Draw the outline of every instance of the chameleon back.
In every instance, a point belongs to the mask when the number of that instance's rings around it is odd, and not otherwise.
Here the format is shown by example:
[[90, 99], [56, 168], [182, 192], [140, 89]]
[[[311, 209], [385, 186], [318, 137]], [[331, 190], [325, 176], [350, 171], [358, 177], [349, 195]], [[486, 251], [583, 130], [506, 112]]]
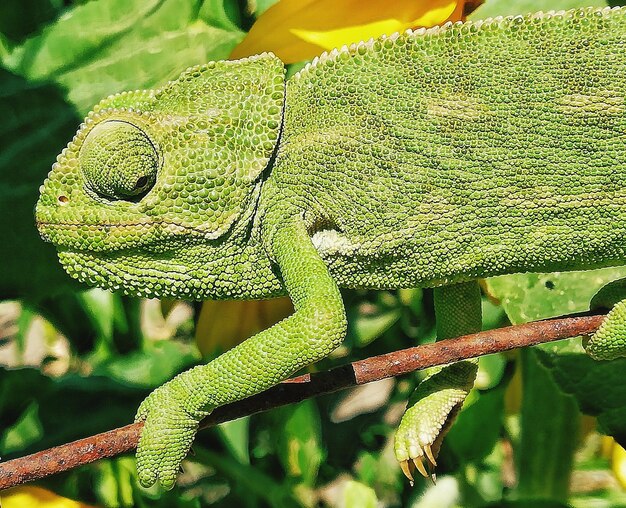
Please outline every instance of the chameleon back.
[[[288, 81], [283, 133], [275, 166], [267, 183], [281, 189], [280, 193], [303, 208], [316, 245], [342, 286], [377, 287], [431, 285], [508, 272], [579, 269], [624, 262], [626, 242], [626, 8], [588, 9], [452, 25], [373, 40], [323, 55]], [[272, 206], [272, 193], [265, 194], [265, 205]]]

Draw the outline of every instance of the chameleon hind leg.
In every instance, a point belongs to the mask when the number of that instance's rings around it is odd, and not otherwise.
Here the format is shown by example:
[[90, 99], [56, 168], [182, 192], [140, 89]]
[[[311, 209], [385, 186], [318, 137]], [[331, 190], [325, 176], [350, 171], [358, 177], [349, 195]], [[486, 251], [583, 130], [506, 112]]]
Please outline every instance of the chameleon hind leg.
[[[474, 383], [478, 366], [476, 358], [429, 369], [428, 376], [417, 387], [409, 400], [407, 408], [395, 436], [395, 453], [404, 473], [412, 483], [413, 479], [412, 473], [416, 468], [424, 477], [429, 476], [423, 460], [430, 470], [436, 466], [436, 458], [443, 438], [453, 422]], [[468, 282], [436, 288], [434, 294], [436, 324], [438, 340], [455, 337], [480, 331], [482, 322], [480, 289], [477, 280]]]
[[626, 278], [611, 282], [600, 289], [591, 302], [591, 309], [605, 308], [610, 310], [600, 327], [585, 344], [586, 352], [596, 360], [609, 360], [621, 357], [626, 357], [626, 298]]

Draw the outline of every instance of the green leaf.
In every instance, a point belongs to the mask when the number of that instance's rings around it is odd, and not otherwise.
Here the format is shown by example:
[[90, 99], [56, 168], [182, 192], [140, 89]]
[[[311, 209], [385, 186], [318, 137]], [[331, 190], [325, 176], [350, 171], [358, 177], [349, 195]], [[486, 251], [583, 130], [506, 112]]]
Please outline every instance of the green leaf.
[[496, 387], [501, 381], [503, 377], [506, 365], [506, 361], [503, 354], [493, 354], [491, 355], [486, 355], [479, 358], [479, 365], [478, 372], [475, 384], [475, 387], [481, 390], [485, 390]]
[[80, 293], [79, 298], [82, 300], [84, 308], [91, 322], [94, 329], [103, 340], [110, 341], [113, 333], [114, 310], [115, 310], [113, 293], [97, 288]]
[[551, 354], [541, 351], [539, 355], [540, 360], [550, 371], [561, 388], [567, 393], [574, 395], [582, 411], [586, 414], [596, 416], [601, 431], [612, 436], [619, 442], [621, 446], [626, 447], [626, 383], [624, 383], [624, 372], [626, 372], [626, 359], [620, 359], [608, 362], [596, 362], [586, 355], [578, 354], [563, 354], [559, 355]]
[[57, 82], [68, 89], [68, 98], [82, 114], [86, 114], [96, 102], [110, 94], [130, 89], [142, 89], [155, 87], [175, 78], [188, 67], [210, 61], [226, 58], [241, 37], [238, 32], [231, 32], [206, 25], [202, 22], [197, 22], [181, 30], [163, 32], [153, 37], [143, 38], [145, 34], [132, 32], [129, 35], [109, 46], [98, 55], [98, 59], [75, 70], [71, 70], [57, 78]]
[[544, 500], [533, 498], [527, 500], [505, 501], [495, 503], [487, 505], [483, 508], [571, 508], [570, 505], [551, 500]]
[[[578, 434], [579, 412], [572, 398], [562, 392], [573, 393], [581, 410], [603, 415], [603, 429], [624, 436], [624, 424], [617, 424], [626, 412], [626, 398], [618, 383], [605, 386], [603, 379], [615, 379], [623, 374], [623, 365], [596, 365], [604, 369], [602, 377], [595, 376], [593, 362], [580, 354], [580, 367], [586, 367], [586, 371], [566, 369], [574, 360], [561, 358], [558, 353], [568, 351], [576, 347], [570, 340], [533, 348], [537, 351], [523, 351], [521, 355], [524, 387], [521, 420], [521, 437], [518, 454], [519, 479], [517, 492], [520, 497], [534, 495], [566, 501], [569, 487], [569, 474], [577, 441], [572, 438]], [[613, 280], [626, 276], [626, 267], [617, 267], [591, 271], [542, 274], [519, 274], [494, 278], [487, 281], [489, 292], [500, 300], [512, 323], [520, 323], [587, 310], [591, 299], [598, 289]], [[604, 397], [610, 399], [612, 412], [604, 414], [598, 405], [590, 407], [589, 398], [598, 398], [598, 390], [606, 390]], [[544, 364], [554, 369], [561, 367], [559, 376], [550, 376], [547, 370], [537, 363], [536, 355], [540, 350]], [[577, 385], [581, 378], [589, 381], [583, 386]]]
[[[85, 377], [74, 374], [69, 374], [53, 379], [41, 374], [37, 369], [26, 368], [13, 370], [0, 368], [0, 429], [10, 429], [19, 424], [22, 416], [30, 404], [38, 404], [37, 416], [42, 431], [38, 439], [26, 442], [18, 449], [0, 450], [3, 459], [7, 459], [14, 454], [22, 455], [54, 445], [72, 441], [76, 439], [108, 430], [131, 422], [139, 402], [147, 395], [147, 391], [136, 389], [110, 379], [95, 376]], [[29, 422], [29, 429], [34, 427]]]
[[2, 0], [2, 9], [0, 9], [0, 34], [14, 42], [20, 42], [23, 38], [37, 30], [41, 25], [52, 20], [57, 16], [60, 9], [59, 3], [52, 0]]
[[[405, 477], [399, 470], [398, 463], [393, 450], [393, 432], [389, 432], [389, 429], [384, 429], [384, 433], [381, 437], [373, 436], [376, 439], [384, 438], [386, 441], [382, 449], [373, 451], [361, 451], [353, 468], [357, 475], [356, 479], [362, 483], [374, 489], [379, 497], [383, 499], [393, 497], [395, 493], [401, 491], [405, 483]], [[350, 431], [360, 435], [360, 439], [364, 441], [364, 432], [360, 431], [362, 423]]]
[[163, 340], [157, 342], [146, 351], [137, 351], [102, 362], [93, 370], [93, 375], [105, 376], [111, 379], [129, 386], [144, 388], [151, 388], [161, 385], [183, 370], [193, 365], [200, 359], [196, 349], [191, 346], [174, 341]]
[[534, 273], [509, 275], [487, 279], [487, 285], [490, 293], [501, 301], [503, 307], [512, 323], [516, 324], [559, 316], [588, 310], [590, 300], [598, 290], [609, 282], [626, 276], [626, 267], [613, 267], [602, 269], [578, 272]]
[[119, 37], [139, 22], [159, 5], [160, 0], [150, 0], [139, 2], [120, 0], [104, 0], [106, 1], [91, 2], [71, 9], [54, 23], [45, 27], [41, 33], [28, 39], [25, 43], [15, 49], [4, 62], [6, 66], [28, 79], [41, 80], [51, 77], [65, 69], [78, 66], [86, 60], [93, 59], [93, 54], [104, 45]]
[[297, 404], [277, 409], [272, 412], [272, 417], [281, 424], [274, 427], [274, 439], [277, 443], [278, 454], [284, 469], [288, 475], [296, 478], [308, 485], [313, 485], [315, 481], [319, 467], [325, 455], [321, 447], [320, 424], [320, 416], [316, 403], [310, 399]]
[[240, 30], [241, 20], [241, 14], [239, 4], [236, 0], [204, 0], [198, 16], [209, 25], [229, 31], [236, 31]]
[[342, 498], [340, 505], [346, 508], [377, 508], [378, 500], [373, 489], [363, 484], [356, 481], [348, 481], [344, 487]]
[[447, 444], [463, 463], [476, 462], [485, 458], [493, 449], [500, 437], [503, 423], [504, 405], [504, 396], [506, 384], [503, 384], [494, 389], [482, 391], [476, 391], [475, 398], [470, 405], [464, 408], [459, 414], [447, 437]]
[[86, 114], [97, 101], [111, 94], [129, 89], [150, 88], [174, 78], [189, 66], [226, 57], [244, 35], [234, 24], [227, 29], [211, 25], [200, 19], [192, 2], [181, 0], [101, 0], [76, 7], [42, 32], [15, 49], [3, 62], [9, 68], [30, 80], [51, 80], [64, 87], [69, 100], [82, 114]]
[[249, 443], [249, 427], [250, 417], [244, 417], [238, 419], [220, 424], [216, 429], [223, 441], [234, 457], [244, 464], [250, 464], [248, 447]]
[[11, 453], [23, 449], [41, 438], [43, 434], [43, 430], [38, 417], [38, 403], [33, 401], [26, 409], [14, 425], [6, 429], [0, 440], [0, 448], [3, 454]]
[[518, 498], [535, 497], [565, 502], [568, 498], [570, 478], [574, 453], [578, 445], [578, 437], [580, 430], [580, 413], [573, 397], [564, 394], [559, 388], [550, 374], [537, 360], [535, 349], [523, 349], [521, 353], [523, 388], [522, 410], [520, 420], [521, 434], [516, 453], [517, 457], [518, 481], [516, 492]]
[[[597, 416], [602, 430], [624, 443], [626, 434], [626, 392], [622, 383], [625, 361], [596, 362], [587, 357], [578, 343], [571, 341], [543, 345], [538, 349], [542, 352], [539, 357], [543, 364], [550, 369], [561, 390], [574, 395], [582, 412]], [[614, 280], [626, 277], [626, 267], [616, 267], [583, 272], [567, 272], [548, 274], [520, 274], [489, 279], [488, 284], [490, 292], [499, 299], [513, 323], [540, 319], [587, 310], [592, 297], [601, 287]], [[543, 391], [540, 385], [537, 390]]]
[[2, 114], [0, 121], [0, 230], [0, 258], [3, 264], [0, 274], [0, 299], [13, 298], [26, 295], [32, 298], [55, 294], [67, 287], [77, 287], [63, 271], [59, 265], [54, 247], [42, 241], [35, 227], [33, 209], [38, 197], [38, 189], [63, 145], [72, 136], [80, 120], [73, 108], [66, 103], [61, 92], [55, 85], [33, 84], [0, 68], [0, 110]]
[[243, 464], [227, 455], [219, 454], [200, 446], [193, 447], [196, 454], [195, 459], [204, 464], [208, 464], [215, 468], [218, 472], [230, 480], [233, 490], [244, 495], [244, 501], [223, 506], [258, 506], [258, 501], [255, 497], [265, 501], [267, 506], [279, 508], [295, 508], [302, 505], [297, 502], [293, 492], [288, 486], [284, 486], [278, 483], [271, 477], [267, 475], [259, 468]]
[[133, 485], [136, 484], [136, 474], [135, 459], [131, 457], [119, 457], [114, 459], [97, 462], [95, 467], [96, 471], [94, 480], [96, 493], [99, 501], [108, 507], [120, 508], [134, 506], [133, 499]]
[[364, 346], [380, 336], [392, 326], [401, 317], [401, 308], [394, 309], [382, 309], [378, 312], [374, 314], [367, 314], [361, 313], [355, 316], [351, 324], [351, 331], [356, 340], [355, 341], [358, 346]]

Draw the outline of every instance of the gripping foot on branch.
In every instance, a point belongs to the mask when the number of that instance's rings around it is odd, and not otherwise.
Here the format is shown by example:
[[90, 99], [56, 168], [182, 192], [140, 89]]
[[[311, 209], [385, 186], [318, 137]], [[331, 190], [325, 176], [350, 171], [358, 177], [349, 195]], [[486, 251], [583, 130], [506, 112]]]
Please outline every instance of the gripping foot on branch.
[[433, 472], [437, 464], [436, 459], [443, 439], [461, 408], [464, 401], [472, 387], [476, 375], [477, 365], [476, 361], [468, 360], [445, 366], [424, 380], [415, 390], [409, 401], [407, 409], [396, 432], [394, 450], [403, 472], [412, 484], [414, 480], [414, 472], [418, 471], [423, 477], [435, 479]]
[[[430, 370], [428, 377], [421, 382], [412, 395], [395, 437], [395, 454], [405, 475], [413, 484], [413, 473], [416, 469], [422, 476], [434, 478], [432, 472], [437, 464], [436, 460], [443, 438], [453, 423], [475, 381], [478, 365], [477, 360], [471, 359]], [[481, 327], [481, 293], [477, 280], [435, 288], [434, 293], [434, 301], [438, 340], [455, 337], [480, 331]]]

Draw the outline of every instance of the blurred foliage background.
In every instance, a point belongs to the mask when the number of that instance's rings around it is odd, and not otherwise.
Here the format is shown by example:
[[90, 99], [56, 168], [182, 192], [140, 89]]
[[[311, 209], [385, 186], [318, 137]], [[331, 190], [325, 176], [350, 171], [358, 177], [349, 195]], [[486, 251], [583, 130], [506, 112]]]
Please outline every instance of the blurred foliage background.
[[[470, 12], [469, 19], [608, 3], [603, 0], [542, 0], [467, 2], [460, 0], [432, 0], [391, 2], [334, 0], [2, 0], [0, 7], [0, 381], [0, 455], [5, 460], [129, 423], [140, 401], [154, 388], [184, 369], [211, 358], [290, 312], [289, 301], [196, 303], [134, 299], [96, 289], [80, 288], [61, 271], [53, 247], [38, 239], [32, 213], [40, 185], [59, 152], [72, 137], [85, 113], [102, 97], [122, 90], [155, 87], [175, 77], [189, 65], [272, 50], [289, 64], [289, 76], [322, 50], [385, 33], [461, 19]], [[236, 421], [200, 433], [175, 490], [166, 492], [138, 487], [132, 455], [104, 461], [3, 493], [3, 508], [100, 506], [105, 507], [299, 507], [328, 506], [351, 507], [626, 507], [626, 413], [625, 361], [597, 363], [584, 356], [578, 340], [481, 358], [479, 381], [441, 450], [436, 485], [419, 478], [411, 489], [393, 458], [392, 437], [406, 400], [421, 374], [384, 381]], [[434, 339], [432, 293], [418, 289], [386, 292], [343, 291], [349, 317], [349, 334], [342, 348], [310, 370], [317, 370]], [[484, 281], [485, 329], [585, 310], [597, 287], [626, 273], [623, 268], [582, 273], [517, 275]]]

